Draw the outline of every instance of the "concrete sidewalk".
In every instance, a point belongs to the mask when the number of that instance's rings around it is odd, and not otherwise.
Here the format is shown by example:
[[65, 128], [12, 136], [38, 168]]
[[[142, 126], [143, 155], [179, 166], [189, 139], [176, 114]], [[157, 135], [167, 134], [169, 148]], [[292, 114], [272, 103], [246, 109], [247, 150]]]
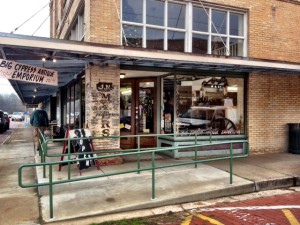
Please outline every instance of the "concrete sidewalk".
[[[167, 208], [173, 211], [186, 209], [189, 202], [197, 202], [194, 207], [204, 204], [205, 200], [221, 197], [237, 195], [271, 189], [291, 187], [300, 184], [300, 155], [285, 153], [256, 155], [247, 158], [233, 160], [233, 184], [229, 184], [229, 161], [225, 160], [202, 164], [196, 168], [192, 165], [173, 167], [157, 170], [155, 177], [156, 181], [155, 185], [156, 197], [152, 200], [152, 171], [144, 171], [140, 174], [132, 173], [64, 184], [54, 186], [54, 218], [49, 218], [49, 199], [47, 186], [39, 188], [40, 198], [32, 193], [34, 189], [25, 189], [9, 185], [4, 188], [12, 196], [19, 193], [25, 194], [22, 198], [35, 196], [35, 199], [31, 205], [24, 206], [28, 211], [31, 207], [35, 218], [28, 218], [29, 221], [37, 223], [66, 224], [86, 224], [99, 221], [125, 218], [130, 211], [138, 210], [138, 216], [148, 215], [158, 211], [164, 212]], [[15, 168], [10, 172], [16, 180], [18, 175], [13, 175], [17, 164], [27, 163], [31, 161], [23, 158], [30, 158], [34, 159], [32, 137], [30, 128], [17, 129], [18, 135], [13, 134], [7, 146], [15, 151], [7, 151], [2, 148], [5, 144], [1, 146], [0, 151], [1, 162], [8, 157], [16, 162], [10, 166]], [[119, 165], [103, 166], [98, 170], [91, 168], [83, 172], [83, 176], [116, 172], [136, 168], [136, 163], [128, 159], [126, 163]], [[164, 165], [187, 160], [175, 160], [157, 154], [157, 165]], [[54, 167], [54, 180], [67, 179], [67, 168], [65, 167], [59, 172], [58, 167]], [[76, 165], [72, 165], [71, 178], [80, 177]], [[10, 218], [1, 218], [7, 215], [1, 215], [0, 225], [4, 220], [8, 224], [25, 224], [24, 219], [18, 223], [8, 223]], [[141, 167], [150, 167], [151, 163], [145, 155]], [[41, 167], [36, 170], [39, 183], [43, 181]], [[26, 176], [27, 182], [35, 182], [31, 171]], [[5, 184], [7, 176], [3, 173], [0, 179], [1, 187]], [[28, 137], [27, 142], [19, 144], [20, 137]], [[40, 213], [36, 209], [40, 200]], [[0, 200], [2, 204], [3, 199], [1, 194]], [[20, 203], [22, 197], [18, 196]], [[0, 166], [2, 174], [2, 162]], [[7, 153], [1, 155], [3, 151]], [[39, 157], [34, 157], [38, 161]]]

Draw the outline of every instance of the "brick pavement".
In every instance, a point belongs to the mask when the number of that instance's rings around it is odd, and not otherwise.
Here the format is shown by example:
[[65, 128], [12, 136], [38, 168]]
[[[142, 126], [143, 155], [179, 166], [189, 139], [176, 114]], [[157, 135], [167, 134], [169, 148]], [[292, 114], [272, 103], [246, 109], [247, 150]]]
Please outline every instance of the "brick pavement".
[[182, 225], [207, 225], [205, 224], [226, 225], [228, 224], [233, 225], [267, 225], [265, 224], [272, 225], [278, 224], [283, 225], [300, 225], [300, 192], [288, 194], [263, 198], [259, 198], [236, 202], [228, 203], [223, 203], [202, 209], [194, 210], [192, 215], [186, 218]]

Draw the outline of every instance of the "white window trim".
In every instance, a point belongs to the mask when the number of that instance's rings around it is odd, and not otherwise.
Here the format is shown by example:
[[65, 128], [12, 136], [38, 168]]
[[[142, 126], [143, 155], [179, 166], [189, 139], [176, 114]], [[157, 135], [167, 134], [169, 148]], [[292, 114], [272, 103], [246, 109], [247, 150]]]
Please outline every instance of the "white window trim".
[[[147, 28], [152, 28], [157, 29], [164, 30], [164, 45], [163, 49], [168, 51], [168, 31], [183, 32], [185, 33], [184, 48], [184, 52], [192, 53], [192, 46], [193, 34], [207, 35], [208, 39], [207, 54], [212, 54], [212, 47], [211, 43], [212, 39], [212, 36], [218, 36], [222, 38], [226, 38], [226, 42], [224, 47], [226, 47], [226, 56], [230, 56], [230, 39], [232, 38], [242, 40], [243, 44], [243, 48], [242, 57], [247, 57], [248, 53], [248, 43], [247, 39], [248, 29], [248, 16], [247, 12], [231, 9], [226, 9], [215, 6], [208, 6], [204, 5], [205, 8], [208, 9], [208, 32], [197, 31], [193, 31], [193, 27], [191, 22], [193, 18], [193, 8], [197, 4], [193, 2], [182, 2], [169, 0], [165, 0], [164, 5], [164, 26], [153, 25], [151, 24], [146, 24], [146, 4], [147, 0], [143, 0], [143, 14], [142, 23], [130, 22], [121, 20], [121, 31], [120, 42], [122, 45], [123, 37], [123, 25], [127, 25], [138, 26], [143, 28], [142, 35], [142, 47], [147, 48], [146, 32]], [[175, 3], [185, 5], [186, 14], [185, 15], [185, 29], [176, 28], [168, 27], [168, 3]], [[226, 34], [212, 34], [211, 24], [212, 22], [212, 10], [222, 11], [226, 13]], [[230, 35], [230, 13], [237, 13], [243, 15], [243, 36]], [[122, 2], [121, 1], [120, 10], [122, 16]], [[201, 4], [196, 6], [201, 7]]]

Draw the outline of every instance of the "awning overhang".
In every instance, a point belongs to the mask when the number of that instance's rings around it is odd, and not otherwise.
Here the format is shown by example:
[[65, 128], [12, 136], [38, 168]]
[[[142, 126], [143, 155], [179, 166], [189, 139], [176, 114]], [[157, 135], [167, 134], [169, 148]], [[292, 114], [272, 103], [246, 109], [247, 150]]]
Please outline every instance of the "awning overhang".
[[[58, 71], [58, 86], [50, 86], [30, 83], [26, 83], [22, 81], [10, 80], [10, 82], [23, 102], [29, 104], [35, 104], [39, 102], [49, 95], [55, 95], [58, 88], [67, 84], [79, 74], [83, 72], [87, 63], [93, 63], [97, 64], [108, 63], [118, 64], [123, 68], [129, 69], [140, 68], [146, 68], [150, 71], [153, 70], [157, 75], [157, 71], [176, 70], [203, 71], [247, 73], [253, 72], [262, 73], [269, 73], [292, 74], [300, 75], [300, 64], [275, 61], [257, 60], [246, 58], [234, 58], [221, 56], [199, 55], [188, 53], [173, 52], [143, 49], [127, 48], [122, 46], [106, 45], [85, 42], [81, 42], [30, 36], [0, 33], [0, 58], [40, 67], [44, 67]], [[43, 63], [42, 57], [50, 60]], [[57, 59], [55, 63], [49, 59]], [[38, 92], [34, 93], [35, 88]]]

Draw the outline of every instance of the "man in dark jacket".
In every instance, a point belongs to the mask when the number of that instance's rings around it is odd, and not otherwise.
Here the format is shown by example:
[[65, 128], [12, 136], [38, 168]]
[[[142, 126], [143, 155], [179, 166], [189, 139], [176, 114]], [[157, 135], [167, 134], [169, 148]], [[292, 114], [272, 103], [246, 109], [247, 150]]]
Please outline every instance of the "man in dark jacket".
[[38, 104], [38, 109], [37, 109], [31, 114], [30, 121], [31, 126], [35, 127], [34, 128], [34, 146], [36, 151], [39, 151], [39, 129], [44, 135], [44, 132], [47, 128], [49, 125], [49, 121], [48, 116], [45, 110], [44, 109], [44, 105], [42, 102]]

